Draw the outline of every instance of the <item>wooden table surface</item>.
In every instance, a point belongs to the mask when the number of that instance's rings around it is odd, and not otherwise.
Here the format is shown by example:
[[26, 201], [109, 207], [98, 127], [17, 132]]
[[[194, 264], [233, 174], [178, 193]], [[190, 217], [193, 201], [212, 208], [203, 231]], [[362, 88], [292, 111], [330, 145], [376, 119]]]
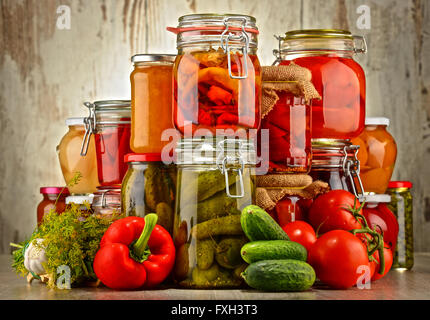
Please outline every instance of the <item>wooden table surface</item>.
[[76, 288], [69, 290], [49, 289], [38, 281], [34, 281], [31, 285], [26, 283], [26, 279], [17, 276], [10, 267], [10, 255], [0, 255], [0, 300], [9, 299], [20, 300], [24, 299], [37, 300], [48, 300], [52, 299], [65, 300], [111, 299], [120, 300], [228, 300], [260, 300], [264, 299], [273, 300], [311, 299], [324, 300], [347, 300], [368, 299], [372, 300], [399, 299], [430, 300], [430, 253], [415, 254], [415, 265], [412, 271], [402, 271], [392, 270], [387, 276], [371, 285], [371, 289], [363, 289], [351, 288], [347, 290], [333, 290], [322, 288], [314, 288], [306, 292], [294, 293], [281, 293], [261, 292], [254, 290], [195, 290], [173, 289], [119, 292], [102, 287], [96, 288]]

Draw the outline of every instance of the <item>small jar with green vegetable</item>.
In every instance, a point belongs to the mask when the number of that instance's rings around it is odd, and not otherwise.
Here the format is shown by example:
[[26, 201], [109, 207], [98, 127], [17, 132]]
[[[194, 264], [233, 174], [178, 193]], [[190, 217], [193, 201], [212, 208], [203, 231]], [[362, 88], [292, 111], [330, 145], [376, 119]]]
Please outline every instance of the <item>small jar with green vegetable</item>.
[[408, 270], [412, 269], [414, 263], [413, 234], [413, 204], [412, 206], [413, 199], [410, 190], [412, 187], [412, 183], [408, 181], [390, 181], [388, 185], [387, 193], [391, 195], [391, 202], [389, 205], [390, 210], [396, 215], [398, 221], [399, 227], [396, 250], [393, 262], [393, 269], [399, 269]]
[[246, 140], [230, 139], [200, 139], [184, 139], [179, 142], [176, 149], [178, 172], [178, 182], [173, 235], [176, 248], [176, 261], [173, 273], [174, 280], [179, 286], [189, 288], [228, 288], [241, 286], [243, 281], [239, 274], [248, 266], [241, 258], [240, 249], [248, 241], [242, 230], [240, 219], [241, 209], [255, 202], [255, 148], [253, 143]]
[[147, 154], [127, 154], [124, 159], [128, 166], [128, 170], [122, 181], [121, 194], [121, 212], [127, 216], [136, 216], [143, 217], [150, 213], [156, 213], [158, 216], [158, 224], [162, 226], [172, 235], [173, 225], [173, 211], [175, 198], [176, 184], [176, 167], [174, 164], [168, 165], [163, 163], [161, 159], [161, 154], [145, 153]]

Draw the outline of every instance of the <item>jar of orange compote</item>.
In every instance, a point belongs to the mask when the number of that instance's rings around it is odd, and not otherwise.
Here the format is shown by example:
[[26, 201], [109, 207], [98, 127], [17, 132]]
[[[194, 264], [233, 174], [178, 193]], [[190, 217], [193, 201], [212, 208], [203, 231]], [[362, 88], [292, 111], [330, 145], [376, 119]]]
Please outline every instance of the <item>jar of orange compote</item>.
[[134, 69], [130, 76], [131, 86], [131, 129], [130, 148], [136, 153], [161, 153], [163, 148], [169, 141], [162, 141], [163, 130], [174, 128], [172, 118], [172, 71], [173, 65], [176, 55], [162, 54], [140, 54], [132, 56], [131, 60], [134, 65]]
[[397, 154], [397, 146], [395, 141], [391, 134], [386, 130], [390, 122], [388, 118], [380, 117], [367, 117], [365, 121], [365, 128], [360, 136], [352, 140], [353, 145], [361, 145], [357, 156], [360, 163], [360, 175], [364, 188], [365, 192], [373, 192], [379, 194], [384, 194], [387, 188], [393, 172]]

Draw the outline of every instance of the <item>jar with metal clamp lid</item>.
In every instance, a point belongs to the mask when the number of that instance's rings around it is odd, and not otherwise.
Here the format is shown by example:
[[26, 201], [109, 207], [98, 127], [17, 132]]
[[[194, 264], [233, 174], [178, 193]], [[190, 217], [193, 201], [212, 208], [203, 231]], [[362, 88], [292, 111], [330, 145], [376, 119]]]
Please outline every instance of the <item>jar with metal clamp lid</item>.
[[365, 94], [366, 88], [364, 71], [361, 67], [353, 58], [358, 53], [365, 53], [367, 49], [365, 39], [360, 36], [354, 36], [348, 31], [342, 30], [311, 29], [307, 30], [297, 30], [288, 32], [283, 36], [278, 36], [279, 48], [273, 51], [277, 59], [274, 64], [287, 65], [293, 62], [310, 70], [312, 74], [312, 82], [323, 99], [312, 101], [312, 137], [320, 139], [324, 138], [335, 139], [351, 139], [358, 136], [363, 131], [365, 120]]
[[312, 164], [310, 174], [314, 180], [320, 180], [328, 183], [332, 190], [337, 190], [339, 189], [349, 191], [357, 197], [361, 199], [364, 194], [363, 186], [359, 175], [360, 171], [360, 164], [356, 157], [360, 146], [352, 145], [349, 140], [321, 139], [312, 140], [312, 154], [313, 152]]
[[[185, 137], [205, 135], [208, 131], [215, 135], [217, 130], [227, 131], [229, 135], [234, 135], [237, 130], [245, 135], [249, 134], [249, 129], [258, 129], [260, 124], [261, 74], [261, 69], [257, 54], [257, 43], [258, 31], [254, 17], [243, 15], [194, 14], [180, 17], [178, 27], [167, 29], [177, 34], [177, 43], [178, 53], [174, 66], [174, 110], [173, 108], [175, 126]], [[201, 131], [197, 129], [206, 129]]]
[[241, 210], [246, 206], [255, 203], [255, 183], [254, 179], [255, 157], [255, 148], [253, 143], [246, 140], [230, 139], [202, 139], [184, 139], [179, 142], [176, 149], [178, 174], [173, 236], [177, 252], [176, 261], [173, 273], [174, 279], [180, 286], [190, 288], [211, 288], [238, 287], [243, 283], [240, 274], [246, 265], [241, 258], [240, 248], [248, 241], [242, 230], [240, 222]]
[[97, 192], [95, 192], [91, 207], [95, 215], [101, 218], [110, 218], [115, 215], [121, 215], [121, 189], [118, 188], [114, 189], [99, 187]]
[[87, 102], [84, 104], [89, 110], [89, 115], [85, 120], [85, 127], [86, 129], [82, 144], [81, 155], [86, 156], [91, 135], [95, 135], [96, 154], [97, 160], [98, 177], [101, 186], [120, 187], [123, 178], [127, 170], [127, 166], [124, 162], [124, 155], [130, 152], [130, 133], [131, 113], [130, 100], [108, 100], [104, 101], [97, 101], [93, 103]]
[[134, 65], [134, 71], [130, 74], [131, 88], [131, 133], [130, 146], [133, 151], [137, 153], [161, 153], [163, 148], [168, 142], [162, 140], [163, 131], [167, 129], [173, 128], [172, 113], [172, 73], [173, 65], [176, 55], [162, 54], [137, 54], [130, 59]]

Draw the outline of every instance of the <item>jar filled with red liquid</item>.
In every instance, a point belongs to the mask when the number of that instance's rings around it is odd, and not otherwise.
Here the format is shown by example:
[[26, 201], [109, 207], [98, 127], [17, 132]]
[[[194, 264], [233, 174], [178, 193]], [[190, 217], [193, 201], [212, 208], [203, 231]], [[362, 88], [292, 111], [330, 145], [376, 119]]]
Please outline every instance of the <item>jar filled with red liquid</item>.
[[180, 17], [178, 28], [167, 28], [177, 34], [177, 45], [178, 51], [173, 70], [174, 83], [173, 94], [173, 117], [175, 126], [185, 137], [206, 135], [208, 133], [222, 135], [238, 135], [242, 138], [246, 138], [251, 129], [258, 129], [260, 124], [261, 76], [261, 69], [257, 54], [257, 41], [258, 31], [255, 18], [250, 16], [240, 15], [194, 14]]
[[296, 173], [306, 173], [310, 170], [312, 153], [311, 146], [311, 108], [310, 104], [306, 104], [304, 98], [295, 96], [289, 93], [279, 92], [279, 99], [272, 109], [262, 121], [261, 128], [270, 130], [269, 139], [269, 172]]
[[[312, 74], [312, 82], [322, 99], [312, 101], [312, 138], [349, 139], [356, 137], [363, 131], [365, 120], [365, 97], [366, 87], [364, 70], [353, 58], [356, 53], [366, 53], [366, 44], [363, 37], [353, 36], [349, 31], [339, 30], [309, 29], [287, 32], [284, 37], [279, 37], [279, 50], [274, 51], [278, 58], [276, 62], [282, 65], [287, 65], [293, 62], [310, 70]], [[362, 42], [359, 46], [357, 42]]]
[[313, 180], [319, 180], [328, 183], [331, 190], [345, 190], [353, 193], [356, 197], [361, 198], [364, 193], [363, 186], [359, 175], [360, 171], [360, 164], [357, 157], [359, 146], [354, 145], [348, 140], [322, 139], [317, 139], [312, 141], [312, 165], [310, 173], [309, 173]]
[[62, 213], [66, 210], [66, 205], [65, 200], [70, 194], [68, 189], [63, 187], [41, 187], [40, 192], [43, 196], [43, 200], [38, 204], [37, 211], [37, 222], [39, 225], [42, 221], [45, 214], [49, 213], [52, 208], [58, 213]]
[[86, 102], [85, 105], [89, 110], [90, 114], [85, 120], [86, 131], [82, 146], [81, 155], [86, 155], [91, 134], [95, 134], [95, 141], [97, 162], [98, 176], [100, 186], [119, 187], [126, 172], [128, 167], [124, 160], [124, 155], [131, 152], [130, 147], [131, 106], [129, 100], [108, 100], [106, 101], [97, 101], [93, 103]]

